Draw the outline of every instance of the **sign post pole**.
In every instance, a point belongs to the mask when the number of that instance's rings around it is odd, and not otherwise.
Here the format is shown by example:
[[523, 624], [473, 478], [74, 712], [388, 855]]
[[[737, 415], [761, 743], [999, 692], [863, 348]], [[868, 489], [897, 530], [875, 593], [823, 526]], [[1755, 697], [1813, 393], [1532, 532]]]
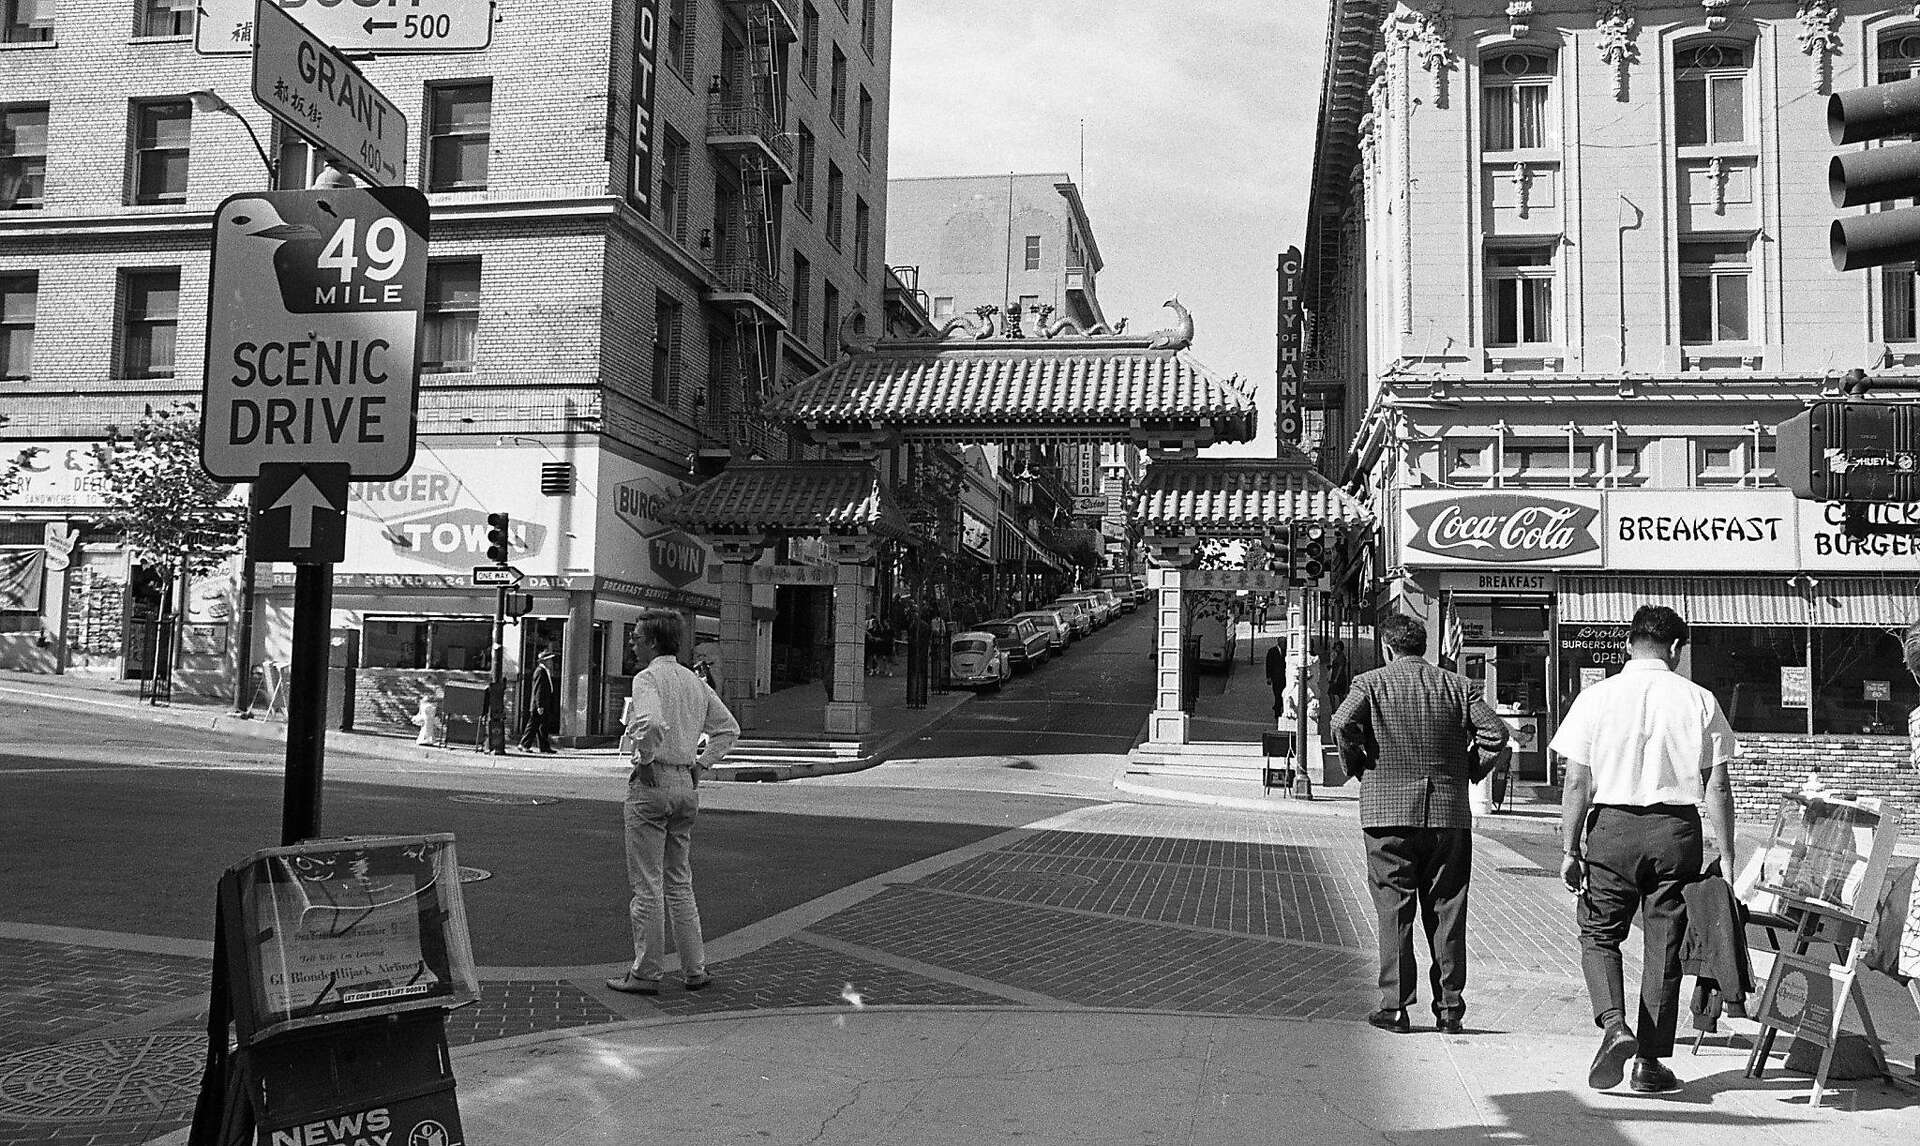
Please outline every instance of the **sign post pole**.
[[297, 564], [295, 585], [281, 845], [288, 846], [320, 836], [329, 638], [333, 564]]
[[490, 754], [504, 755], [506, 751], [504, 676], [504, 631], [508, 586], [500, 585], [496, 591], [496, 609], [493, 621], [491, 667], [491, 685], [492, 703], [489, 710], [488, 731], [488, 750]]

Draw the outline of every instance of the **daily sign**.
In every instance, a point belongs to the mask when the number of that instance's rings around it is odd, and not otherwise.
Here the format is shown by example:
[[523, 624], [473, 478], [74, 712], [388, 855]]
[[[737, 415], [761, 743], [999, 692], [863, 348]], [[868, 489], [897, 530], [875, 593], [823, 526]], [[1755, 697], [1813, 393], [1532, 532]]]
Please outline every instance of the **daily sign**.
[[393, 481], [410, 469], [414, 450], [418, 334], [423, 310], [427, 260], [428, 209], [424, 194], [410, 187], [241, 193], [225, 200], [215, 214], [201, 439], [203, 467], [221, 481], [252, 481], [267, 463], [346, 463], [354, 481]]
[[256, 0], [252, 84], [254, 99], [272, 115], [329, 152], [343, 167], [378, 185], [395, 185], [405, 182], [408, 125], [402, 112], [339, 52], [315, 36], [271, 0]]

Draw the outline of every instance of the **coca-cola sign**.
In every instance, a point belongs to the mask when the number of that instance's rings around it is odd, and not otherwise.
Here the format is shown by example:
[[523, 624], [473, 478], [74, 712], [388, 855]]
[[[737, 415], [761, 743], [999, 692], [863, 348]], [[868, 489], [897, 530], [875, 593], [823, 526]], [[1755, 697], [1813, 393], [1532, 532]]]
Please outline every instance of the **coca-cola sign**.
[[1406, 513], [1411, 523], [1405, 546], [1427, 557], [1409, 556], [1411, 560], [1511, 564], [1551, 564], [1598, 565], [1600, 542], [1597, 527], [1600, 511], [1597, 496], [1550, 497], [1532, 493], [1432, 494], [1407, 493]]

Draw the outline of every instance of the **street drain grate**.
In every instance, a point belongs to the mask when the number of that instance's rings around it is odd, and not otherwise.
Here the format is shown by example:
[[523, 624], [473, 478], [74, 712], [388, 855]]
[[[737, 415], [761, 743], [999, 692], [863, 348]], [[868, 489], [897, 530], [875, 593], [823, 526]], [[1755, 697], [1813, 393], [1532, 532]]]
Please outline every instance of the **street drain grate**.
[[1527, 877], [1544, 878], [1557, 877], [1559, 873], [1545, 870], [1537, 867], [1527, 866], [1498, 867], [1496, 870], [1503, 874]]
[[461, 865], [459, 869], [459, 882], [463, 884], [480, 882], [491, 878], [493, 873], [489, 870]]
[[39, 1047], [0, 1056], [0, 1120], [53, 1123], [108, 1120], [178, 1113], [190, 1108], [198, 1089], [205, 1050], [205, 1035], [185, 1033], [152, 1033], [143, 1035]]
[[554, 804], [560, 802], [558, 798], [511, 794], [472, 793], [451, 795], [448, 799], [453, 802], [476, 804], [514, 806], [534, 806]]

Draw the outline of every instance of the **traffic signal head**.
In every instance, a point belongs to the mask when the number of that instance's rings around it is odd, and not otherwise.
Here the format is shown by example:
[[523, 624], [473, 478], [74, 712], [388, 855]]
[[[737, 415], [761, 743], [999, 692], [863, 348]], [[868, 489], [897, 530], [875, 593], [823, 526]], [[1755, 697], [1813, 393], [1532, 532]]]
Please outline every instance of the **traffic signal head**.
[[1845, 400], [1823, 400], [1779, 424], [1776, 433], [1776, 471], [1779, 481], [1800, 499], [1825, 501], [1907, 503], [1920, 501], [1920, 406]]
[[[1828, 133], [1835, 144], [1901, 139], [1920, 131], [1920, 77], [1835, 93], [1828, 99]], [[1854, 207], [1882, 201], [1912, 201], [1920, 189], [1920, 143], [1904, 142], [1895, 145], [1837, 154], [1830, 159], [1828, 177], [1830, 196], [1836, 207]], [[1838, 219], [1830, 226], [1830, 251], [1836, 270], [1853, 270], [1920, 258], [1920, 208], [1905, 207]]]
[[1327, 553], [1325, 527], [1317, 523], [1299, 523], [1294, 526], [1290, 551], [1291, 581], [1298, 584], [1316, 581], [1325, 574]]
[[510, 555], [509, 528], [510, 524], [510, 515], [504, 512], [496, 512], [487, 514], [487, 558], [497, 564], [506, 564]]
[[532, 611], [534, 604], [534, 596], [529, 593], [508, 593], [506, 597], [506, 603], [505, 616], [515, 618], [524, 617]]

